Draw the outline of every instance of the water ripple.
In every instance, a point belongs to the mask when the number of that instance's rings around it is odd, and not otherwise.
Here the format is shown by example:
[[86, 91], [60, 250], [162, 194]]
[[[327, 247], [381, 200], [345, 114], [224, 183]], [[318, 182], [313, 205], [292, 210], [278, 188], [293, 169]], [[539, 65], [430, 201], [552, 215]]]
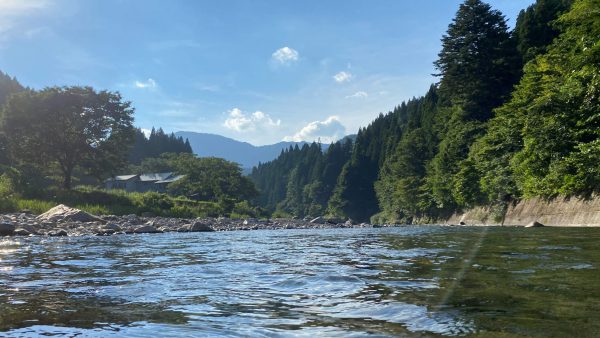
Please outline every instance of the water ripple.
[[[160, 332], [162, 336], [296, 336], [398, 336], [461, 335], [495, 329], [481, 313], [497, 314], [502, 308], [513, 306], [516, 298], [506, 304], [487, 292], [494, 282], [506, 277], [529, 291], [565, 289], [560, 284], [553, 287], [530, 284], [539, 281], [538, 274], [558, 270], [581, 274], [580, 278], [586, 278], [599, 264], [585, 257], [574, 259], [563, 255], [583, 254], [586, 242], [573, 246], [560, 242], [539, 246], [534, 239], [522, 237], [530, 246], [514, 251], [503, 230], [491, 231], [490, 240], [502, 242], [487, 247], [484, 241], [469, 270], [463, 267], [471, 246], [479, 236], [477, 230], [460, 230], [437, 227], [403, 227], [391, 229], [302, 230], [213, 233], [197, 233], [69, 238], [33, 238], [0, 241], [0, 336], [3, 331], [14, 337], [44, 335], [67, 336], [145, 336]], [[516, 327], [513, 332], [528, 332], [524, 327]], [[554, 262], [555, 257], [563, 257], [564, 261]], [[447, 290], [450, 285], [459, 287], [455, 290]], [[485, 307], [496, 303], [494, 310]]]

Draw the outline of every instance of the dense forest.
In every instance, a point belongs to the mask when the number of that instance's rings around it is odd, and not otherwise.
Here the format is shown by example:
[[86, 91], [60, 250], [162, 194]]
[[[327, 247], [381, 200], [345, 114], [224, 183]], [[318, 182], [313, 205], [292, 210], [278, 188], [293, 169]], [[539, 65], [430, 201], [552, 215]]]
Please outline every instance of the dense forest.
[[141, 163], [144, 159], [153, 158], [158, 158], [161, 154], [168, 153], [189, 153], [189, 154], [193, 153], [191, 146], [188, 140], [181, 137], [176, 137], [173, 133], [167, 134], [160, 128], [157, 130], [153, 127], [147, 138], [141, 129], [137, 128], [135, 131], [134, 142], [132, 147], [128, 156], [129, 163], [136, 165]]
[[[424, 222], [446, 217], [454, 212], [476, 206], [491, 206], [500, 215], [510, 202], [537, 196], [551, 198], [560, 195], [587, 195], [600, 190], [600, 0], [538, 0], [520, 13], [514, 29], [510, 30], [502, 13], [480, 0], [466, 0], [460, 7], [442, 40], [442, 48], [434, 65], [440, 80], [423, 96], [404, 102], [387, 114], [382, 114], [367, 127], [360, 129], [354, 143], [336, 143], [324, 154], [314, 145], [282, 152], [278, 159], [255, 167], [251, 175], [260, 192], [258, 204], [271, 210], [300, 216], [324, 214], [351, 218], [357, 221], [390, 222]], [[332, 149], [340, 154], [330, 154]]]

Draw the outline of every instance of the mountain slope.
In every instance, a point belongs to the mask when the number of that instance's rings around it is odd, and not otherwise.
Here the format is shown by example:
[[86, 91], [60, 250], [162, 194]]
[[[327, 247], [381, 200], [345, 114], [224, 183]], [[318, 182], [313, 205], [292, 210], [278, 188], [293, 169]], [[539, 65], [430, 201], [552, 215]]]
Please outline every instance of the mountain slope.
[[[242, 164], [242, 168], [251, 168], [260, 162], [264, 163], [275, 159], [281, 152], [281, 150], [297, 145], [300, 147], [307, 142], [280, 142], [275, 144], [262, 146], [255, 146], [249, 143], [239, 141], [219, 135], [206, 133], [202, 133], [183, 131], [175, 132], [175, 136], [179, 137], [187, 138], [195, 154], [203, 157], [208, 156], [219, 157]], [[328, 145], [323, 145], [323, 150], [327, 149]]]

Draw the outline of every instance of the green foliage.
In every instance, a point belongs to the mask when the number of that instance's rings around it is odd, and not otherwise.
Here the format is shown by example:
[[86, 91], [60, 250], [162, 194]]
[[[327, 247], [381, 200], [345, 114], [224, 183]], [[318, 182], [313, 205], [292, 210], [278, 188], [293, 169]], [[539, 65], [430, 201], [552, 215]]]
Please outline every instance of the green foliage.
[[36, 214], [41, 214], [58, 205], [58, 203], [50, 201], [46, 201], [35, 199], [22, 199], [18, 198], [12, 200], [13, 204], [13, 208], [9, 210], [4, 210], [7, 212], [11, 212], [24, 210], [28, 210]]
[[11, 95], [24, 91], [25, 89], [13, 76], [12, 79], [9, 75], [1, 71], [0, 72], [0, 107], [4, 105]]
[[[36, 213], [42, 213], [59, 204], [64, 204], [95, 214], [110, 214], [119, 215], [136, 214], [140, 215], [146, 211], [159, 216], [170, 217], [182, 217], [186, 218], [228, 216], [232, 211], [233, 207], [228, 210], [218, 203], [191, 200], [186, 198], [167, 195], [154, 192], [138, 193], [130, 193], [119, 190], [101, 190], [90, 187], [81, 186], [68, 191], [58, 189], [46, 191], [45, 195], [35, 199], [26, 199], [14, 194], [6, 199], [0, 198], [0, 211], [7, 212], [12, 212], [26, 209]], [[238, 212], [243, 210], [245, 214], [251, 214], [247, 211], [253, 210], [255, 215], [259, 214], [257, 209], [243, 203], [238, 206]]]
[[238, 201], [251, 199], [256, 196], [257, 192], [253, 182], [242, 174], [242, 170], [239, 164], [215, 157], [199, 158], [191, 154], [182, 154], [178, 155], [172, 155], [169, 160], [175, 170], [178, 174], [185, 175], [185, 177], [169, 185], [169, 189], [177, 195], [193, 196], [197, 199], [207, 201], [215, 201], [224, 205], [230, 210], [227, 206]]
[[133, 110], [128, 102], [123, 102], [120, 94], [106, 91], [97, 92], [89, 87], [50, 87], [37, 92], [29, 90], [11, 96], [4, 107], [1, 126], [13, 164], [34, 166], [49, 173], [60, 172], [63, 188], [71, 189], [73, 172], [78, 168], [85, 170], [88, 174], [98, 178], [110, 176], [115, 170], [124, 165], [128, 147], [132, 136]]
[[[157, 130], [152, 128], [149, 137], [146, 137], [142, 130], [138, 128], [135, 131], [134, 142], [128, 157], [129, 164], [137, 165], [142, 164], [142, 168], [145, 160], [159, 158], [162, 154], [169, 153], [174, 153], [176, 154], [185, 153], [192, 154], [192, 149], [188, 139], [185, 140], [181, 137], [176, 137], [173, 133], [167, 134], [160, 128]], [[149, 172], [162, 172], [166, 170], [157, 170], [155, 171], [146, 171]]]
[[14, 186], [12, 181], [8, 175], [2, 174], [0, 177], [0, 212], [4, 211], [8, 211], [13, 209], [16, 207], [14, 203]]
[[[563, 32], [548, 48], [548, 52], [535, 58], [525, 67], [523, 79], [513, 94], [513, 99], [505, 106], [498, 110], [498, 121], [493, 129], [494, 133], [483, 142], [481, 152], [489, 151], [491, 146], [495, 146], [505, 163], [509, 162], [517, 190], [526, 197], [540, 196], [551, 197], [560, 194], [584, 194], [597, 190], [600, 181], [594, 163], [597, 158], [597, 150], [600, 127], [600, 59], [600, 8], [597, 0], [583, 0], [575, 2], [571, 10], [559, 18], [558, 23]], [[508, 131], [512, 136], [504, 140], [499, 137], [502, 133], [501, 123], [507, 123], [517, 130]], [[488, 159], [483, 168], [493, 166]]]
[[500, 105], [510, 92], [512, 85], [516, 82], [520, 66], [515, 47], [503, 15], [498, 11], [493, 9], [487, 4], [479, 0], [466, 0], [460, 7], [453, 21], [449, 26], [447, 33], [442, 39], [442, 49], [435, 64], [441, 75], [440, 88], [441, 93], [454, 105], [460, 107], [461, 119], [466, 120], [474, 119], [484, 121], [490, 118], [492, 109]]
[[352, 150], [352, 142], [349, 138], [330, 145], [327, 151], [323, 152], [321, 146], [316, 143], [303, 145], [301, 148], [297, 146], [284, 150], [277, 159], [268, 163], [262, 164], [255, 168], [250, 176], [260, 191], [256, 201], [260, 206], [271, 211], [276, 210], [282, 214], [298, 216], [310, 215], [315, 216], [324, 214], [342, 168], [349, 158]]
[[538, 55], [544, 53], [547, 47], [560, 33], [554, 22], [560, 15], [568, 10], [573, 2], [573, 0], [538, 0], [526, 9], [521, 11], [517, 19], [514, 31], [517, 42], [517, 49], [521, 55], [524, 64], [533, 59]]
[[173, 153], [166, 153], [154, 158], [144, 158], [139, 165], [130, 165], [127, 170], [128, 173], [140, 174], [145, 173], [153, 173], [172, 172], [176, 170], [171, 160], [175, 154]]
[[399, 223], [411, 223], [415, 216], [419, 217], [427, 210], [423, 210], [423, 198], [420, 193], [424, 185], [426, 173], [426, 164], [433, 156], [436, 145], [434, 127], [431, 120], [437, 111], [438, 97], [436, 88], [432, 87], [425, 97], [410, 101], [406, 104], [408, 117], [407, 124], [402, 127], [403, 133], [394, 151], [389, 155], [381, 168], [379, 180], [375, 182], [375, 188], [382, 212], [378, 214], [376, 218], [370, 218], [378, 223], [390, 222]]

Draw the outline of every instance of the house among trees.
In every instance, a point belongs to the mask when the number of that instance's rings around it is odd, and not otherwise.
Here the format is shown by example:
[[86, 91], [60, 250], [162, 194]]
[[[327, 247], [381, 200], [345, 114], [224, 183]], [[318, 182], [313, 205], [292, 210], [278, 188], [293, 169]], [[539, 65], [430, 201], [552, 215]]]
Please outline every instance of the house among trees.
[[150, 191], [163, 192], [167, 192], [167, 185], [182, 179], [185, 175], [176, 175], [172, 172], [168, 172], [164, 173], [150, 173], [134, 175], [126, 175], [116, 176], [105, 181], [105, 186], [107, 190], [116, 189], [120, 189], [129, 192], [145, 192]]

